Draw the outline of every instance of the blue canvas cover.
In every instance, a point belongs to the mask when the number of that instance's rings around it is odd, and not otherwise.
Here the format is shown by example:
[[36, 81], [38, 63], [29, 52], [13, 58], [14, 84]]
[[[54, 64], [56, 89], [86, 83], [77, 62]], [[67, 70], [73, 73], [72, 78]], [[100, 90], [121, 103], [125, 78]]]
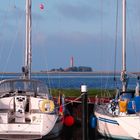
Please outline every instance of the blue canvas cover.
[[135, 106], [135, 110], [136, 112], [140, 112], [140, 96], [136, 96], [135, 98], [134, 96]]
[[134, 100], [130, 101], [129, 101], [127, 106], [127, 110], [128, 114], [134, 114], [135, 112], [135, 104]]

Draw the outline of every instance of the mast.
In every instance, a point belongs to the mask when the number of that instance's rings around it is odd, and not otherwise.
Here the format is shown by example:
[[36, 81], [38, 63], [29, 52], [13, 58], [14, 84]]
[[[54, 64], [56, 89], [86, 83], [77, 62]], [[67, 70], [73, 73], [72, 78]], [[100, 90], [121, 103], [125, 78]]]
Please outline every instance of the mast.
[[126, 66], [126, 0], [122, 0], [122, 70], [121, 75], [122, 87], [122, 91], [125, 92], [127, 87], [127, 81]]
[[24, 79], [30, 79], [31, 77], [31, 0], [26, 0], [26, 39], [25, 54], [25, 60], [24, 64], [25, 62], [23, 69], [22, 67], [23, 75]]

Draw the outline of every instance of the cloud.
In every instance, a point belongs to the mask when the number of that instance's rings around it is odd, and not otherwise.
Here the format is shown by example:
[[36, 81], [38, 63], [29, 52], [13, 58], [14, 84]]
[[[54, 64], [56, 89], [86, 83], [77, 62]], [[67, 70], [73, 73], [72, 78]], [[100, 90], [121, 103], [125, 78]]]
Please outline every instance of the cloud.
[[41, 32], [39, 32], [34, 34], [33, 34], [32, 38], [33, 42], [33, 45], [37, 47], [40, 47], [45, 46], [46, 42], [47, 44], [47, 39], [46, 35]]
[[69, 46], [73, 47], [72, 46], [78, 47], [76, 46], [82, 46], [87, 44], [88, 43], [92, 42], [93, 39], [93, 35], [88, 33], [80, 32], [70, 32], [68, 33], [64, 32], [60, 33], [62, 32], [58, 32], [49, 36], [48, 37], [48, 41], [50, 44], [51, 45], [55, 46], [53, 45], [62, 44], [58, 46], [65, 46], [65, 47]]
[[81, 4], [77, 5], [74, 5], [66, 3], [61, 3], [61, 5], [57, 5], [57, 10], [63, 17], [67, 18], [81, 21], [86, 20], [86, 22], [98, 17], [98, 16], [100, 13], [100, 11], [96, 9], [91, 6], [86, 4], [86, 5]]
[[[21, 20], [19, 19], [25, 20], [25, 9], [23, 9], [19, 7], [14, 6], [14, 7], [11, 8], [7, 10], [2, 10], [1, 8], [0, 13], [0, 17], [6, 20], [7, 19], [9, 20], [7, 21], [12, 20], [17, 20], [15, 19]], [[43, 15], [42, 17], [41, 15], [36, 13], [32, 10], [32, 18], [36, 20], [40, 20], [43, 19]]]

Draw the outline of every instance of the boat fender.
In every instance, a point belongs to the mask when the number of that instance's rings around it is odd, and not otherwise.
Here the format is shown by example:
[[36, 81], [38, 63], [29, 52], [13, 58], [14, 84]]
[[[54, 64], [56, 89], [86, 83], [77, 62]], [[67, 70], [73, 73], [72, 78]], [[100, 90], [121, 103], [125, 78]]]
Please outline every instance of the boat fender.
[[90, 124], [91, 128], [96, 128], [97, 124], [97, 120], [96, 116], [92, 115], [90, 117]]
[[128, 103], [126, 99], [125, 101], [121, 101], [119, 102], [119, 106], [120, 112], [127, 112], [127, 103]]
[[50, 113], [54, 111], [55, 106], [53, 101], [51, 100], [46, 99], [42, 100], [40, 108], [41, 112], [46, 113]]
[[73, 116], [69, 115], [67, 116], [65, 116], [64, 120], [64, 124], [69, 127], [73, 125], [74, 125], [75, 121]]

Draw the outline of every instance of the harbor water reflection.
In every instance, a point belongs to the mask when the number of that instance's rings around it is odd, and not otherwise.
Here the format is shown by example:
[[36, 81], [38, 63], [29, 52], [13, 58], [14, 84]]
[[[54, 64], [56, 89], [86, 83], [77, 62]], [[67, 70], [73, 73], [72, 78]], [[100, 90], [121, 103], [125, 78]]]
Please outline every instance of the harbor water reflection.
[[[62, 133], [58, 138], [52, 139], [53, 140], [82, 140], [82, 129], [81, 125], [77, 125], [77, 124], [71, 127], [66, 127], [65, 125]], [[99, 135], [95, 129], [93, 129], [89, 128], [89, 134], [88, 132], [89, 136], [88, 134], [88, 140], [102, 140], [106, 139], [107, 140], [107, 138], [105, 138]], [[43, 140], [45, 140], [44, 138]]]
[[[62, 133], [58, 138], [52, 140], [82, 140], [82, 129], [81, 125], [77, 125], [77, 124], [71, 127], [66, 127], [65, 125]], [[88, 140], [92, 140], [96, 139], [95, 134], [94, 130], [95, 131], [94, 129], [93, 132], [89, 132], [89, 136]]]

